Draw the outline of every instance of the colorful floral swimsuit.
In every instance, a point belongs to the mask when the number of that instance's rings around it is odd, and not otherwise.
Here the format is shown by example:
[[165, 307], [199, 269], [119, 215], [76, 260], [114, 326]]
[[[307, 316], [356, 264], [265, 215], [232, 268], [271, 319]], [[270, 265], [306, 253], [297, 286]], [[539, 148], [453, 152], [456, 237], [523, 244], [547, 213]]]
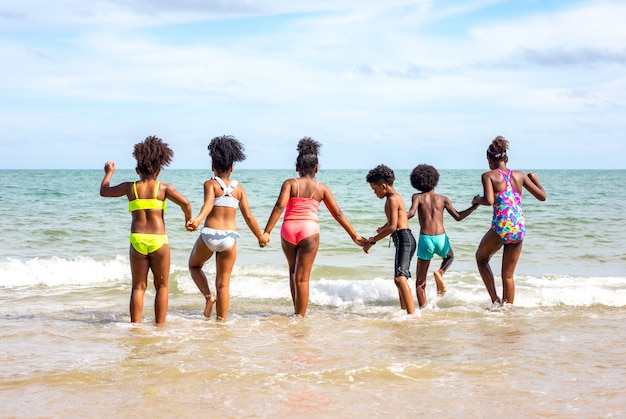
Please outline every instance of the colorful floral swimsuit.
[[522, 209], [521, 202], [521, 193], [513, 189], [511, 181], [512, 170], [509, 170], [508, 174], [499, 169], [497, 169], [504, 178], [506, 183], [505, 190], [495, 193], [493, 208], [493, 216], [491, 229], [499, 235], [505, 244], [521, 243], [525, 236], [525, 220]]

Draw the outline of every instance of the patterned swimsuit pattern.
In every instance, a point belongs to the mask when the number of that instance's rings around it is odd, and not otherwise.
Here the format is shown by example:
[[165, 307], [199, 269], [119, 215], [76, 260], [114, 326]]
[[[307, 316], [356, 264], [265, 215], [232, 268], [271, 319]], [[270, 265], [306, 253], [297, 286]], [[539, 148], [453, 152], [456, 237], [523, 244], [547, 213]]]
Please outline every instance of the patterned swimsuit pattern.
[[497, 168], [505, 180], [506, 184], [505, 190], [496, 193], [493, 208], [493, 216], [491, 229], [499, 235], [505, 244], [510, 244], [522, 242], [525, 236], [525, 220], [521, 204], [521, 193], [513, 189], [511, 181], [512, 170], [509, 170], [508, 174]]

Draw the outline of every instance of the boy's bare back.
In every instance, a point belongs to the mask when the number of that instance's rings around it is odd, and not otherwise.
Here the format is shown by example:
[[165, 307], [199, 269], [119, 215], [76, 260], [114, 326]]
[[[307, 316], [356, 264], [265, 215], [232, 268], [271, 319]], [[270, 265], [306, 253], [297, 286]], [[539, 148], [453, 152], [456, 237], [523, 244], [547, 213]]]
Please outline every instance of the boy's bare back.
[[451, 201], [446, 197], [438, 194], [433, 191], [415, 194], [412, 196], [412, 205], [408, 215], [412, 217], [417, 211], [420, 228], [420, 234], [432, 236], [444, 234], [443, 212], [447, 202]]
[[417, 212], [420, 225], [420, 234], [431, 236], [441, 235], [445, 233], [443, 217], [444, 209], [457, 221], [460, 221], [468, 216], [477, 206], [476, 204], [460, 213], [454, 208], [449, 197], [438, 194], [432, 191], [414, 194], [412, 198], [412, 205], [410, 209], [407, 213], [408, 218], [412, 218]]

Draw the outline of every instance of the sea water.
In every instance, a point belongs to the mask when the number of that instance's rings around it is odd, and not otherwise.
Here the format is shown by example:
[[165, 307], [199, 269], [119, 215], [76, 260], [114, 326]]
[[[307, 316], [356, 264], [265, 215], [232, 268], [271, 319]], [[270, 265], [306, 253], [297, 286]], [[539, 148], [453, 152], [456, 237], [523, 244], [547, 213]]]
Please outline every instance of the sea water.
[[[347, 417], [424, 415], [442, 417], [618, 417], [626, 415], [626, 353], [623, 342], [626, 307], [626, 245], [622, 237], [626, 214], [626, 194], [620, 192], [626, 171], [547, 170], [536, 171], [549, 196], [543, 203], [524, 192], [523, 203], [528, 232], [516, 274], [515, 306], [493, 308], [473, 260], [476, 247], [491, 222], [491, 208], [481, 207], [460, 223], [445, 214], [445, 225], [455, 253], [455, 260], [445, 277], [449, 291], [438, 299], [432, 275], [441, 259], [433, 258], [427, 282], [428, 306], [410, 316], [400, 309], [393, 279], [394, 246], [383, 239], [365, 255], [321, 205], [321, 243], [311, 278], [310, 303], [305, 319], [293, 318], [286, 262], [280, 246], [280, 221], [272, 233], [270, 245], [262, 250], [239, 215], [238, 255], [230, 287], [231, 305], [225, 324], [203, 318], [204, 299], [187, 273], [187, 259], [198, 234], [185, 231], [183, 213], [170, 201], [165, 219], [171, 248], [170, 302], [166, 324], [154, 325], [154, 290], [150, 280], [141, 325], [129, 323], [130, 271], [128, 257], [129, 217], [126, 198], [101, 198], [98, 193], [102, 170], [3, 170], [0, 179], [0, 417], [130, 417], [148, 415], [158, 417]], [[322, 170], [316, 177], [327, 185], [359, 234], [369, 238], [385, 221], [383, 205], [365, 182], [366, 170]], [[252, 212], [263, 229], [284, 180], [297, 174], [290, 170], [235, 170], [232, 177], [245, 186]], [[479, 170], [443, 170], [436, 192], [449, 196], [457, 210], [467, 209], [474, 195], [482, 193]], [[203, 183], [211, 174], [205, 170], [165, 170], [159, 178], [190, 198], [195, 215], [202, 205]], [[396, 170], [396, 186], [409, 207], [412, 193], [408, 170]], [[111, 184], [137, 179], [133, 170], [117, 170]], [[500, 253], [491, 260], [500, 294]], [[213, 259], [204, 267], [210, 279], [216, 274]], [[416, 218], [410, 222], [415, 235], [420, 233]]]

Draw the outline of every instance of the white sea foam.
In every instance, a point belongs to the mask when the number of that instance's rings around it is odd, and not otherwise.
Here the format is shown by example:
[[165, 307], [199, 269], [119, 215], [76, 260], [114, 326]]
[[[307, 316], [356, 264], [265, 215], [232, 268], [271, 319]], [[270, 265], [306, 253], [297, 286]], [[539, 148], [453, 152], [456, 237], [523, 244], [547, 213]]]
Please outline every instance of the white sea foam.
[[[123, 288], [130, 284], [130, 269], [127, 257], [119, 256], [113, 259], [101, 261], [86, 257], [68, 259], [55, 257], [24, 260], [9, 258], [0, 263], [0, 287], [18, 287], [45, 286], [52, 287], [83, 286], [117, 283]], [[613, 307], [626, 307], [626, 277], [599, 277], [553, 276], [516, 276], [516, 294], [515, 305], [521, 307], [589, 306], [598, 305]], [[310, 280], [310, 300], [312, 304], [340, 307], [347, 305], [366, 305], [374, 303], [394, 303], [398, 296], [393, 280], [389, 278], [372, 277], [368, 278], [323, 278]], [[287, 269], [284, 265], [236, 265], [233, 271], [230, 287], [232, 297], [254, 300], [265, 299], [290, 299]], [[449, 292], [442, 298], [438, 298], [432, 280], [426, 284], [429, 307], [437, 309], [455, 306], [488, 304], [487, 292], [478, 274], [474, 272], [451, 272], [446, 278]], [[189, 275], [186, 266], [172, 265], [170, 278], [172, 293], [193, 294], [199, 292]], [[212, 288], [214, 289], [215, 264], [207, 264], [205, 268]], [[410, 280], [411, 293], [415, 295], [414, 281]], [[497, 290], [501, 289], [500, 279], [496, 278]]]
[[88, 257], [78, 257], [71, 259], [54, 257], [50, 258], [36, 258], [24, 261], [8, 257], [4, 262], [0, 262], [0, 287], [16, 287], [42, 285], [50, 287], [72, 285], [87, 285], [120, 280], [130, 279], [130, 268], [127, 260], [121, 257], [104, 261], [97, 261]]

